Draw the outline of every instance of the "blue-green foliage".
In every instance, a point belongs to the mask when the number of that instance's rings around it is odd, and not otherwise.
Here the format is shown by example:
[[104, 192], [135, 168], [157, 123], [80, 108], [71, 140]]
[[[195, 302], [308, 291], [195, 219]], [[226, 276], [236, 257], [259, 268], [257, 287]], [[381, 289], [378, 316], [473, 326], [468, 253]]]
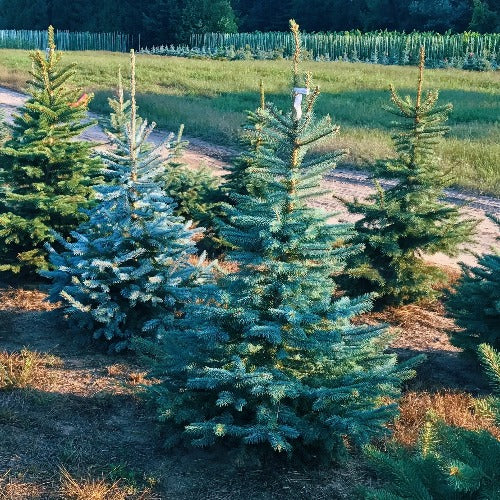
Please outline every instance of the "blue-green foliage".
[[259, 155], [261, 151], [269, 154], [272, 150], [273, 144], [271, 140], [265, 136], [264, 130], [266, 123], [266, 113], [261, 112], [265, 110], [265, 97], [263, 83], [261, 80], [260, 87], [260, 108], [255, 112], [249, 111], [247, 114], [247, 121], [243, 128], [243, 132], [240, 139], [240, 145], [243, 152], [228, 167], [229, 172], [225, 177], [225, 182], [222, 187], [229, 197], [229, 203], [233, 204], [234, 195], [246, 195], [251, 194], [255, 196], [259, 196], [259, 184], [253, 185], [259, 179], [254, 175], [250, 175], [254, 165], [258, 168], [259, 162]]
[[[306, 202], [318, 194], [321, 177], [334, 166], [339, 153], [310, 157], [305, 156], [310, 147], [338, 132], [328, 117], [316, 120], [312, 110], [319, 91], [314, 91], [303, 103], [304, 116], [281, 112], [270, 104], [265, 111], [266, 133], [273, 137], [273, 151], [259, 151], [258, 161], [247, 174], [261, 186], [260, 195], [235, 195], [235, 207], [228, 206], [229, 221], [222, 229], [223, 236], [236, 248], [228, 256], [238, 267], [237, 271], [221, 278], [219, 284], [222, 294], [220, 302], [203, 305], [196, 327], [168, 340], [172, 343], [163, 359], [160, 352], [156, 374], [163, 377], [163, 383], [155, 387], [161, 417], [166, 423], [167, 445], [173, 446], [182, 441], [203, 447], [222, 442], [232, 446], [259, 445], [257, 449], [314, 454], [322, 460], [338, 459], [345, 451], [345, 441], [357, 445], [385, 432], [384, 422], [393, 416], [395, 409], [386, 399], [398, 397], [400, 381], [413, 375], [410, 367], [397, 367], [395, 355], [384, 354], [388, 341], [384, 326], [355, 326], [350, 322], [353, 317], [370, 309], [370, 296], [353, 299], [338, 296], [332, 300], [336, 288], [331, 276], [342, 268], [347, 248], [335, 248], [335, 243], [353, 236], [351, 225], [327, 223], [329, 215], [307, 206]], [[172, 351], [183, 356], [171, 356]]]
[[100, 153], [108, 182], [95, 188], [96, 206], [88, 212], [89, 220], [72, 233], [73, 242], [60, 241], [66, 251], [59, 254], [51, 249], [50, 260], [56, 270], [43, 273], [54, 281], [50, 295], [52, 300], [64, 300], [67, 312], [76, 322], [79, 328], [93, 333], [94, 338], [103, 338], [118, 350], [129, 346], [130, 339], [135, 336], [148, 336], [160, 338], [175, 329], [183, 318], [183, 304], [193, 302], [206, 291], [196, 286], [206, 281], [211, 271], [200, 262], [192, 264], [192, 256], [196, 253], [193, 238], [200, 230], [191, 228], [189, 222], [173, 214], [174, 204], [157, 181], [164, 168], [163, 148], [169, 148], [172, 137], [155, 149], [146, 141], [156, 125], [136, 117], [135, 94], [133, 90], [129, 118], [119, 134], [107, 133], [115, 149]]
[[[222, 200], [222, 194], [219, 187], [219, 182], [209, 169], [202, 166], [196, 169], [191, 169], [182, 163], [183, 152], [188, 143], [182, 140], [183, 125], [181, 125], [176, 140], [171, 143], [171, 154], [159, 174], [158, 180], [167, 195], [171, 197], [175, 205], [174, 214], [193, 221], [193, 225], [205, 228], [203, 234], [197, 236], [197, 248], [212, 254], [219, 252], [223, 246], [219, 236], [216, 224], [216, 218], [221, 214], [220, 204]], [[131, 107], [131, 100], [126, 98], [122, 86], [121, 70], [118, 76], [119, 83], [115, 99], [109, 97], [108, 101], [112, 111], [109, 118], [103, 121], [103, 127], [116, 134], [123, 140], [122, 135], [126, 121], [130, 119]]]

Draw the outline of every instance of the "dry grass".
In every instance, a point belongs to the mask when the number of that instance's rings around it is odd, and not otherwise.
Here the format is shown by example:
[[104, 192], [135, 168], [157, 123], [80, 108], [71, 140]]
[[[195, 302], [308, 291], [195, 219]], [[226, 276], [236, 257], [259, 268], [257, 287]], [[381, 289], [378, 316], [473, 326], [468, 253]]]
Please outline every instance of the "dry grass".
[[147, 372], [143, 371], [145, 372], [131, 372], [128, 377], [129, 381], [132, 385], [143, 385], [147, 383], [146, 376], [147, 376]]
[[43, 486], [41, 485], [30, 483], [25, 483], [19, 480], [13, 478], [10, 469], [4, 473], [0, 475], [0, 500], [25, 500], [31, 498], [39, 498], [43, 491]]
[[[50, 368], [50, 381], [41, 377], [36, 387], [29, 390], [0, 391], [0, 491], [7, 492], [1, 499], [24, 499], [160, 499], [173, 498], [181, 500], [199, 498], [228, 500], [242, 497], [267, 499], [350, 499], [353, 486], [370, 480], [363, 463], [353, 462], [341, 469], [295, 469], [285, 464], [265, 464], [241, 469], [234, 466], [234, 458], [219, 450], [202, 451], [179, 449], [167, 453], [161, 446], [163, 438], [155, 427], [156, 417], [148, 403], [137, 396], [143, 382], [144, 370], [129, 356], [112, 357], [99, 353], [85, 345], [75, 344], [67, 340], [68, 333], [61, 328], [60, 315], [51, 311], [40, 311], [30, 305], [31, 298], [43, 305], [44, 294], [18, 290], [10, 298], [27, 309], [8, 308], [0, 313], [0, 334], [2, 346], [29, 345], [42, 351], [55, 352], [64, 360], [64, 366]], [[62, 474], [62, 467], [70, 474]], [[9, 476], [1, 479], [9, 471]]]
[[61, 359], [55, 356], [43, 354], [23, 348], [20, 352], [16, 353], [0, 352], [0, 390], [32, 387], [36, 387], [40, 381], [48, 378], [49, 374], [46, 369], [48, 367], [61, 366], [63, 363]]
[[107, 374], [109, 376], [122, 376], [127, 373], [128, 369], [127, 365], [126, 365], [122, 363], [116, 363], [111, 365], [106, 368]]
[[[5, 308], [0, 314], [0, 334], [2, 346], [21, 356], [23, 344], [43, 352], [56, 352], [64, 361], [64, 366], [47, 367], [40, 361], [40, 376], [29, 390], [0, 391], [0, 435], [3, 439], [0, 448], [0, 500], [40, 498], [100, 500], [172, 498], [181, 500], [204, 498], [213, 500], [246, 497], [263, 499], [352, 499], [355, 485], [370, 484], [371, 477], [363, 462], [355, 459], [342, 469], [305, 468], [296, 470], [286, 464], [265, 464], [239, 469], [220, 451], [175, 450], [167, 453], [161, 447], [161, 437], [155, 427], [155, 415], [145, 401], [137, 397], [144, 375], [143, 368], [129, 356], [111, 357], [67, 340], [68, 333], [60, 327], [60, 313], [50, 312], [42, 292], [10, 289], [0, 293], [0, 301]], [[500, 433], [482, 401], [465, 393], [437, 392], [408, 392], [401, 401], [401, 417], [393, 424], [395, 439], [407, 445], [414, 442], [429, 410], [451, 424], [469, 428], [485, 428], [500, 438]], [[464, 371], [457, 363], [456, 352], [446, 352], [446, 330], [450, 325], [438, 303], [397, 308], [366, 316], [373, 322], [384, 320], [407, 330], [405, 343], [411, 351], [434, 346], [433, 357], [450, 359], [449, 367], [454, 371]], [[50, 361], [50, 357], [37, 353], [41, 360]], [[434, 370], [422, 374], [426, 381]], [[440, 337], [439, 341], [431, 342], [434, 336]]]
[[47, 294], [38, 290], [32, 290], [12, 288], [0, 289], [0, 310], [7, 311], [11, 310], [20, 311], [49, 311], [54, 310], [60, 307], [60, 304], [52, 304], [46, 301], [47, 297]]
[[393, 427], [395, 440], [404, 445], [409, 446], [415, 443], [426, 420], [429, 412], [442, 419], [449, 425], [470, 430], [486, 430], [500, 440], [500, 427], [495, 424], [494, 414], [490, 411], [484, 399], [477, 399], [466, 393], [443, 392], [434, 394], [426, 392], [408, 392], [400, 401], [400, 416], [396, 420]]
[[397, 349], [407, 349], [423, 351], [438, 351], [459, 352], [460, 350], [449, 343], [448, 332], [458, 329], [453, 320], [445, 316], [444, 305], [438, 301], [407, 305], [388, 307], [380, 312], [369, 313], [362, 316], [358, 319], [359, 323], [376, 324], [383, 322], [390, 324], [398, 329], [398, 334], [391, 346]]
[[110, 484], [105, 478], [95, 479], [90, 478], [83, 480], [76, 480], [63, 466], [61, 469], [61, 493], [64, 498], [70, 500], [123, 500], [130, 499], [143, 500], [150, 498], [149, 491], [145, 490], [141, 492], [134, 491], [134, 488], [121, 486], [119, 480]]

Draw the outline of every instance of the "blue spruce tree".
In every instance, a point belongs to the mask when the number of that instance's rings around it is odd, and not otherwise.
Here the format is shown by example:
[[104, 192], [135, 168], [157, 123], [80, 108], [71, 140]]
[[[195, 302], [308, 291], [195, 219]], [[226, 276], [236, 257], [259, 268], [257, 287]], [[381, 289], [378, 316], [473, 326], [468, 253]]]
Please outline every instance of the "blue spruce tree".
[[328, 118], [314, 119], [313, 108], [320, 89], [315, 89], [308, 95], [311, 79], [299, 75], [300, 38], [297, 24], [292, 21], [291, 28], [295, 38], [293, 112], [284, 114], [271, 105], [257, 112], [266, 114], [266, 135], [275, 138], [272, 150], [258, 152], [258, 162], [245, 174], [259, 176], [259, 194], [235, 195], [236, 205], [228, 208], [229, 220], [223, 227], [223, 235], [236, 249], [229, 253], [229, 259], [237, 264], [238, 270], [219, 279], [221, 298], [219, 302], [202, 304], [192, 328], [173, 338], [155, 372], [164, 380], [154, 387], [161, 419], [166, 423], [167, 446], [174, 446], [180, 442], [202, 447], [222, 443], [245, 450], [252, 444], [256, 451], [297, 452], [304, 456], [313, 455], [329, 461], [342, 458], [348, 444], [355, 446], [385, 432], [384, 424], [395, 412], [394, 400], [399, 394], [399, 383], [413, 374], [409, 365], [397, 367], [395, 355], [383, 353], [389, 342], [385, 326], [354, 326], [350, 319], [371, 308], [369, 295], [353, 299], [336, 295], [336, 288], [331, 276], [342, 269], [346, 250], [338, 247], [337, 242], [352, 236], [352, 227], [327, 223], [329, 215], [308, 207], [306, 202], [318, 193], [321, 176], [333, 167], [339, 155], [335, 152], [320, 156], [305, 157], [310, 146], [335, 134], [338, 129]]
[[[114, 98], [108, 98], [108, 104], [111, 109], [110, 117], [104, 119], [101, 124], [104, 129], [125, 141], [126, 139], [124, 132], [128, 123], [130, 122], [131, 110], [131, 100], [126, 98], [124, 93], [122, 73], [120, 66], [118, 73], [118, 85], [116, 90], [116, 94]], [[141, 125], [141, 118], [137, 116], [137, 126]], [[137, 114], [138, 107], [136, 103], [135, 113]]]
[[162, 158], [163, 144], [154, 149], [147, 141], [156, 124], [138, 118], [135, 100], [135, 57], [132, 51], [132, 83], [129, 110], [124, 109], [125, 101], [114, 110], [122, 122], [121, 131], [107, 133], [115, 149], [100, 154], [106, 167], [105, 174], [109, 182], [95, 188], [96, 206], [88, 212], [89, 220], [81, 225], [72, 234], [74, 241], [69, 242], [59, 239], [66, 251], [59, 253], [51, 249], [50, 260], [55, 269], [42, 274], [54, 280], [50, 296], [53, 301], [64, 299], [66, 311], [79, 328], [105, 340], [116, 350], [129, 347], [132, 337], [145, 336], [160, 338], [170, 332], [183, 318], [183, 304], [195, 301], [197, 292], [202, 293], [203, 287], [196, 287], [207, 279], [211, 270], [200, 262], [193, 264], [193, 256], [196, 252], [193, 238], [199, 231], [190, 228], [190, 223], [173, 214], [174, 204], [162, 189], [158, 181], [166, 160]]

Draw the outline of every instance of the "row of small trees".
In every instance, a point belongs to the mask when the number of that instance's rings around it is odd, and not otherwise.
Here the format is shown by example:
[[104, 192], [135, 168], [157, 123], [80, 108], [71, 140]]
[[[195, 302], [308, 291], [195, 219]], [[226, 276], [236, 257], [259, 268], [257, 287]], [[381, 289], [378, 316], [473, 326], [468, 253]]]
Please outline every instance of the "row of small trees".
[[[411, 301], [434, 294], [434, 269], [425, 264], [420, 253], [441, 250], [451, 253], [471, 237], [474, 223], [439, 201], [444, 184], [432, 155], [433, 142], [444, 133], [448, 106], [435, 108], [437, 92], [422, 96], [423, 53], [416, 101], [400, 98], [393, 89], [392, 98], [403, 124], [395, 137], [398, 158], [379, 164], [378, 174], [397, 180], [394, 187], [379, 190], [369, 203], [348, 203], [349, 208], [363, 217], [355, 226], [329, 222], [329, 215], [309, 207], [307, 201], [321, 192], [321, 177], [331, 169], [341, 152], [307, 155], [311, 147], [338, 134], [329, 117], [316, 118], [313, 110], [320, 91], [299, 69], [300, 37], [296, 23], [290, 23], [295, 41], [292, 112], [283, 112], [265, 101], [263, 92], [259, 109], [251, 114], [245, 152], [233, 163], [214, 225], [217, 245], [224, 245], [226, 260], [233, 263], [234, 271], [224, 273], [202, 255], [198, 257], [195, 243], [202, 231], [183, 218], [166, 188], [173, 186], [182, 140], [171, 136], [157, 148], [147, 141], [154, 127], [138, 116], [135, 98], [135, 60], [133, 52], [130, 99], [125, 99], [121, 85], [107, 129], [112, 148], [93, 155], [90, 144], [74, 139], [81, 131], [89, 97], [67, 89], [72, 68], [61, 68], [50, 29], [48, 56], [35, 52], [30, 97], [11, 128], [11, 137], [1, 149], [0, 271], [25, 274], [36, 269], [52, 280], [51, 299], [63, 302], [75, 329], [105, 340], [114, 349], [135, 348], [153, 361], [152, 373], [160, 380], [153, 390], [170, 447], [182, 441], [201, 447], [224, 442], [244, 452], [250, 444], [264, 453], [272, 449], [338, 461], [350, 446], [359, 446], [386, 432], [384, 424], [393, 416], [402, 381], [412, 376], [416, 359], [398, 365], [394, 354], [385, 353], [391, 339], [384, 325], [355, 325], [351, 319], [371, 308], [376, 291], [378, 303]], [[341, 280], [344, 293], [334, 283]]]

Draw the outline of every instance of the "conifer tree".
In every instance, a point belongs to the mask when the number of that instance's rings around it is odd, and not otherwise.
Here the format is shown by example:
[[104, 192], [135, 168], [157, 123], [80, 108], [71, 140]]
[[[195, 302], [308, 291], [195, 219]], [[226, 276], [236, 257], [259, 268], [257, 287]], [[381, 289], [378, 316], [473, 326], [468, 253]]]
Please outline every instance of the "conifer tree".
[[[182, 163], [183, 152], [189, 143], [182, 138], [184, 128], [181, 124], [177, 137], [169, 142], [169, 157], [163, 164], [164, 168], [160, 171], [157, 181], [161, 183], [164, 190], [174, 201], [174, 214], [192, 221], [195, 225], [205, 228], [197, 237], [197, 247], [212, 254], [218, 252], [222, 246], [216, 226], [216, 217], [221, 214], [220, 204], [222, 200], [218, 181], [210, 171], [202, 166], [196, 169], [191, 169]], [[121, 137], [124, 129], [124, 125], [130, 118], [130, 112], [131, 100], [125, 97], [120, 69], [118, 76], [118, 86], [115, 98], [109, 98], [108, 103], [112, 110], [109, 118], [104, 121], [103, 128]], [[143, 147], [144, 151], [148, 148], [154, 148], [153, 143], [144, 142]], [[138, 115], [138, 128], [141, 123], [141, 119]]]
[[73, 242], [67, 242], [59, 238], [66, 251], [59, 253], [52, 249], [50, 259], [55, 271], [47, 271], [42, 274], [54, 280], [50, 296], [54, 302], [63, 299], [66, 304], [66, 311], [80, 330], [93, 334], [94, 338], [105, 340], [115, 351], [130, 347], [130, 340], [137, 335], [159, 338], [170, 333], [183, 318], [183, 304], [196, 301], [206, 289], [197, 286], [210, 278], [210, 268], [203, 265], [203, 257], [195, 265], [191, 261], [196, 250], [193, 238], [201, 229], [192, 229], [189, 222], [175, 215], [173, 201], [165, 193], [158, 179], [164, 167], [161, 150], [171, 142], [172, 136], [153, 150], [148, 143], [148, 138], [156, 126], [138, 117], [135, 101], [135, 55], [131, 52], [132, 80], [128, 122], [122, 122], [120, 133], [107, 132], [114, 149], [100, 153], [110, 183], [95, 187], [96, 206], [88, 212], [89, 219], [72, 232]]
[[176, 204], [175, 213], [190, 220], [195, 224], [205, 228], [202, 237], [197, 240], [197, 246], [201, 251], [205, 251], [212, 255], [220, 253], [224, 245], [219, 233], [217, 220], [222, 214], [222, 206], [223, 197], [220, 187], [219, 181], [210, 170], [202, 165], [196, 168], [191, 168], [179, 161], [178, 156], [166, 165], [162, 177], [163, 187], [168, 195], [172, 197]]
[[232, 196], [237, 195], [258, 195], [259, 191], [259, 183], [257, 174], [258, 170], [252, 170], [254, 166], [258, 166], [259, 162], [259, 155], [261, 151], [268, 150], [272, 147], [272, 143], [270, 139], [265, 137], [264, 130], [267, 120], [265, 112], [265, 97], [263, 81], [261, 80], [259, 85], [260, 89], [260, 106], [255, 112], [249, 111], [247, 114], [247, 122], [244, 127], [244, 131], [241, 137], [240, 144], [243, 151], [235, 160], [232, 165], [228, 166], [229, 173], [225, 175], [224, 189], [229, 195], [229, 203], [232, 203]]
[[449, 128], [444, 125], [452, 106], [448, 104], [437, 106], [438, 90], [432, 90], [423, 95], [424, 48], [421, 48], [418, 87], [415, 101], [409, 96], [402, 98], [391, 85], [391, 99], [394, 106], [387, 109], [400, 118], [393, 139], [397, 153], [397, 158], [379, 162], [373, 174], [375, 178], [392, 181], [393, 185], [384, 189], [377, 183], [376, 192], [367, 202], [355, 201], [345, 202], [349, 212], [363, 216], [354, 224], [357, 231], [355, 242], [364, 245], [365, 250], [348, 259], [348, 277], [343, 283], [349, 292], [378, 292], [381, 302], [394, 303], [407, 303], [438, 295], [435, 285], [439, 282], [446, 282], [447, 275], [437, 267], [426, 263], [422, 255], [442, 252], [451, 256], [456, 255], [461, 245], [471, 241], [476, 222], [463, 217], [458, 209], [443, 202], [443, 189], [451, 183], [449, 173], [443, 173], [438, 163], [434, 146]]
[[75, 138], [92, 123], [83, 121], [87, 115], [87, 106], [91, 97], [73, 88], [71, 81], [75, 73], [73, 65], [61, 66], [61, 54], [56, 51], [53, 28], [49, 27], [48, 35], [49, 43], [47, 54], [37, 51], [30, 53], [33, 67], [28, 88], [29, 98], [14, 118], [14, 123], [10, 127], [11, 137], [0, 150], [0, 271], [28, 274], [40, 269], [47, 269], [48, 263], [44, 243], [54, 241], [53, 231], [58, 232], [64, 239], [86, 216], [80, 209], [89, 206], [93, 186], [101, 163], [92, 156], [92, 144]]
[[500, 455], [500, 442], [487, 431], [474, 431], [448, 426], [439, 421], [434, 422], [430, 421], [425, 427], [422, 437], [415, 450], [411, 450], [401, 447], [391, 447], [385, 453], [372, 448], [367, 449], [368, 455], [379, 476], [387, 482], [384, 488], [367, 491], [364, 498], [368, 500], [418, 500], [422, 499], [447, 500], [452, 498], [457, 500], [488, 499], [498, 499], [500, 494], [499, 484], [500, 476], [497, 460]]
[[[125, 139], [124, 131], [126, 130], [126, 125], [130, 122], [131, 108], [131, 100], [125, 98], [121, 68], [119, 68], [118, 75], [118, 83], [115, 98], [108, 98], [108, 104], [111, 109], [110, 116], [103, 124], [105, 129], [121, 139]], [[136, 114], [138, 111], [138, 107], [136, 103]], [[139, 115], [136, 119], [140, 120]], [[141, 124], [139, 121], [137, 125]]]
[[5, 120], [5, 116], [4, 112], [0, 108], [0, 146], [2, 146], [6, 140], [8, 136], [7, 126], [6, 125]]
[[175, 151], [170, 162], [165, 163], [165, 168], [161, 178], [165, 191], [174, 201], [176, 206], [175, 213], [180, 216], [192, 220], [195, 225], [203, 227], [204, 231], [202, 237], [197, 240], [197, 246], [201, 251], [205, 251], [212, 255], [220, 253], [223, 246], [218, 230], [216, 220], [221, 214], [222, 195], [219, 182], [208, 168], [201, 165], [196, 168], [191, 168], [182, 162], [182, 153], [189, 143], [182, 138], [184, 128], [181, 124], [174, 144]]
[[[496, 249], [495, 253], [485, 254], [478, 257], [477, 266], [470, 266], [462, 265], [463, 274], [454, 289], [449, 295], [446, 304], [447, 310], [455, 319], [457, 325], [463, 329], [452, 333], [451, 341], [454, 345], [475, 354], [478, 344], [485, 342], [496, 349], [500, 349], [500, 249]], [[492, 220], [500, 227], [500, 220], [491, 215]]]
[[[452, 499], [463, 500], [500, 498], [500, 469], [497, 464], [500, 453], [500, 441], [485, 430], [473, 431], [450, 426], [438, 419], [430, 412], [425, 423], [419, 440], [413, 450], [392, 444], [385, 453], [373, 447], [367, 447], [366, 452], [378, 475], [388, 482], [384, 488], [367, 491], [364, 498], [368, 500], [417, 500], [424, 499], [445, 500]], [[487, 344], [481, 344], [478, 349], [480, 360], [491, 382], [493, 393], [492, 398], [481, 400], [489, 412], [493, 413], [498, 421], [500, 417], [500, 354]]]
[[336, 288], [331, 276], [342, 268], [346, 250], [334, 248], [335, 243], [352, 235], [352, 226], [327, 223], [328, 215], [307, 206], [306, 202], [318, 193], [321, 176], [333, 167], [340, 154], [335, 152], [313, 157], [305, 156], [311, 146], [336, 134], [338, 130], [328, 116], [317, 120], [312, 112], [320, 89], [309, 92], [311, 81], [299, 73], [300, 39], [297, 24], [291, 20], [291, 28], [295, 38], [293, 112], [283, 113], [270, 104], [257, 113], [265, 113], [265, 134], [273, 137], [275, 142], [271, 150], [258, 152], [258, 163], [248, 174], [252, 182], [254, 169], [260, 181], [266, 181], [259, 194], [237, 195], [235, 207], [228, 209], [229, 222], [222, 227], [222, 234], [235, 248], [228, 256], [239, 268], [219, 280], [221, 300], [201, 306], [192, 329], [172, 338], [163, 358], [157, 353], [158, 365], [153, 373], [164, 380], [154, 387], [160, 415], [166, 426], [166, 446], [174, 446], [180, 442], [203, 447], [221, 443], [243, 450], [270, 451], [313, 455], [327, 461], [338, 459], [345, 453], [347, 441], [354, 446], [388, 430], [382, 425], [394, 412], [394, 406], [386, 400], [398, 397], [400, 381], [412, 375], [409, 365], [397, 367], [395, 355], [384, 353], [388, 340], [384, 326], [354, 326], [350, 319], [370, 308], [370, 297], [332, 297]]

